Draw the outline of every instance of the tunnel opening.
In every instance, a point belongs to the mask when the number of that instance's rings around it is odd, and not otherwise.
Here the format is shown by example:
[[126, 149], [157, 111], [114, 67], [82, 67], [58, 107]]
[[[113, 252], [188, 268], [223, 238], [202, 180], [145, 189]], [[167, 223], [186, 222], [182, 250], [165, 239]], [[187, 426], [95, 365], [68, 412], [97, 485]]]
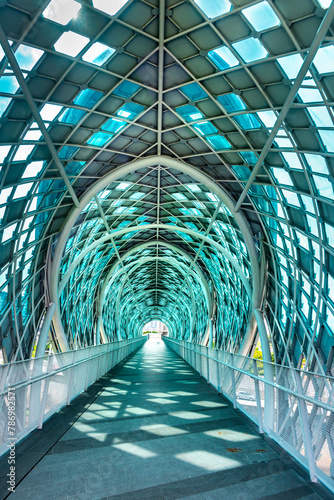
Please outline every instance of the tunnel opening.
[[167, 325], [158, 319], [152, 319], [152, 320], [145, 324], [143, 328], [143, 336], [148, 336], [146, 337], [150, 340], [154, 340], [158, 341], [162, 340], [162, 338], [167, 336], [169, 335], [169, 331]]

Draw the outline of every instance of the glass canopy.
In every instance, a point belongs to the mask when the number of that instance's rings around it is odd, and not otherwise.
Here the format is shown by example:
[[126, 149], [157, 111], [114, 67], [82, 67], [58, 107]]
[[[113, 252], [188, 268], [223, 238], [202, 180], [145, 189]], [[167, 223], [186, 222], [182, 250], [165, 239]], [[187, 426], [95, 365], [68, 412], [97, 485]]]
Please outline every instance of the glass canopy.
[[[139, 335], [147, 321], [158, 318], [168, 326], [171, 336], [251, 355], [258, 335], [253, 319], [255, 308], [261, 311], [266, 331], [276, 362], [333, 375], [334, 283], [334, 140], [333, 87], [334, 59], [332, 3], [324, 0], [305, 0], [301, 2], [242, 0], [167, 0], [165, 11], [155, 0], [61, 0], [19, 3], [9, 0], [0, 5], [0, 239], [0, 333], [3, 361], [29, 358], [33, 353], [50, 301], [57, 305], [50, 336], [54, 349], [79, 347]], [[239, 210], [235, 208], [246, 185], [245, 197]], [[164, 17], [164, 29], [159, 31], [159, 16]], [[292, 94], [291, 104], [285, 111], [284, 104]], [[162, 157], [180, 162], [173, 166]], [[321, 25], [328, 22], [327, 28], [321, 36]]]

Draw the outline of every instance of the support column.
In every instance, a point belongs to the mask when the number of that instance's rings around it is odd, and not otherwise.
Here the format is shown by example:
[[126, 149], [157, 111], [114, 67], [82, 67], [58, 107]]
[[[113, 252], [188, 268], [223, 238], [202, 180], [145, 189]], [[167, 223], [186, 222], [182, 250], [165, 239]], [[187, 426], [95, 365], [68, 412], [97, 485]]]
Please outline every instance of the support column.
[[96, 330], [96, 345], [99, 345], [101, 342], [101, 320], [102, 320], [101, 316], [99, 316], [97, 317]]
[[[262, 313], [259, 309], [254, 309], [255, 317], [257, 322], [262, 351], [263, 358], [264, 372], [264, 377], [266, 381], [274, 382], [273, 369], [269, 344], [267, 333]], [[265, 394], [264, 417], [264, 426], [270, 430], [274, 430], [274, 408], [275, 402], [274, 391], [274, 387], [267, 384], [265, 384]]]
[[213, 321], [211, 317], [209, 320], [209, 345], [208, 343], [209, 348], [212, 348], [213, 346]]
[[39, 357], [44, 356], [47, 340], [50, 329], [53, 316], [56, 308], [56, 304], [53, 302], [51, 302], [48, 307], [46, 313], [42, 327], [40, 333], [37, 345], [35, 356], [36, 358]]

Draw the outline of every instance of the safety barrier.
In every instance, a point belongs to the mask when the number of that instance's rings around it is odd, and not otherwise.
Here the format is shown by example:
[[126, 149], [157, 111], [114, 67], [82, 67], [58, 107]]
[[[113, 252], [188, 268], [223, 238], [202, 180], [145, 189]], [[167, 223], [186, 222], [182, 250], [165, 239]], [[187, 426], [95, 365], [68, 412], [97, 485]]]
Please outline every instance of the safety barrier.
[[0, 457], [8, 450], [11, 444], [16, 443], [36, 428], [42, 428], [43, 422], [67, 404], [102, 376], [145, 342], [146, 338], [119, 341], [41, 357], [0, 365]]
[[258, 425], [260, 433], [265, 432], [308, 470], [312, 481], [320, 480], [334, 493], [334, 404], [334, 378], [320, 375], [239, 355], [179, 340], [164, 338], [165, 343], [184, 359], [222, 394], [232, 402], [234, 407], [239, 409]]

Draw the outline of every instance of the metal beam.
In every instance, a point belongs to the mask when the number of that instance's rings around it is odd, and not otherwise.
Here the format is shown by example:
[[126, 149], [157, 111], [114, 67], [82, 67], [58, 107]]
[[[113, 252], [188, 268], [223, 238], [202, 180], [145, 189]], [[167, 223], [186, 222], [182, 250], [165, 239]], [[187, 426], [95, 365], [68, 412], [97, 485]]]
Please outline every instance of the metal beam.
[[[114, 273], [118, 265], [117, 261], [112, 267], [108, 273], [102, 285], [98, 294], [97, 303], [97, 314], [100, 315], [102, 314], [102, 310], [104, 299], [109, 289], [113, 279]], [[193, 275], [199, 282], [203, 290], [204, 294], [206, 298], [209, 315], [212, 314], [212, 310], [213, 306], [210, 290], [208, 283], [204, 276], [202, 271], [198, 265], [195, 262], [193, 265], [195, 271]], [[123, 261], [127, 258], [132, 254], [140, 250], [146, 249], [150, 246], [156, 245], [157, 241], [149, 241], [149, 242], [138, 245], [134, 247], [127, 252], [121, 257]], [[162, 241], [160, 245], [176, 252], [181, 255], [190, 262], [193, 262], [193, 259], [183, 250], [169, 243]], [[182, 263], [178, 263], [179, 265]]]
[[[167, 168], [172, 168], [182, 172], [204, 185], [224, 203], [231, 212], [242, 233], [249, 254], [251, 265], [251, 271], [253, 290], [253, 303], [254, 307], [260, 307], [262, 292], [260, 280], [260, 275], [257, 252], [248, 223], [242, 214], [234, 211], [234, 203], [230, 196], [210, 178], [199, 170], [179, 160], [170, 157], [162, 156], [152, 156], [133, 161], [114, 170], [95, 183], [90, 190], [85, 193], [80, 200], [80, 206], [72, 210], [59, 236], [58, 242], [56, 246], [52, 263], [51, 274], [54, 277], [50, 284], [50, 299], [58, 304], [54, 316], [54, 322], [57, 331], [62, 328], [63, 329], [59, 311], [58, 286], [58, 277], [60, 274], [61, 261], [65, 246], [73, 226], [82, 211], [95, 195], [101, 191], [112, 182], [117, 180], [134, 171], [143, 168], [160, 165]], [[167, 226], [168, 230], [171, 230], [173, 226]], [[218, 245], [219, 252], [223, 248]], [[196, 237], [201, 237], [198, 233]], [[143, 228], [147, 225], [139, 227]]]
[[28, 104], [44, 138], [53, 160], [60, 173], [60, 174], [64, 181], [71, 197], [76, 207], [80, 207], [79, 201], [75, 193], [57, 153], [55, 147], [42, 119], [26, 82], [23, 74], [5, 34], [0, 23], [0, 42], [19, 84]]
[[254, 181], [256, 176], [260, 169], [279, 130], [302, 83], [327, 32], [334, 18], [334, 2], [332, 2], [325, 15], [314, 38], [308, 53], [299, 71], [295, 81], [288, 95], [279, 115], [271, 132], [264, 146], [253, 170], [243, 190], [235, 207], [236, 212], [239, 210], [248, 192]]
[[[168, 231], [179, 232], [187, 234], [195, 238], [201, 239], [205, 244], [205, 242], [217, 249], [231, 264], [234, 268], [237, 274], [239, 275], [249, 297], [252, 298], [252, 290], [248, 279], [245, 275], [241, 267], [238, 263], [226, 249], [209, 237], [190, 229], [172, 225], [164, 224], [159, 224], [160, 228]], [[86, 248], [84, 251], [79, 254], [69, 267], [62, 280], [59, 287], [59, 291], [57, 293], [57, 301], [67, 282], [77, 265], [81, 262], [84, 257], [98, 246], [108, 241], [128, 233], [129, 232], [139, 231], [154, 229], [158, 226], [155, 222], [154, 224], [144, 224], [140, 226], [132, 226], [115, 231], [111, 234], [106, 235], [97, 240]]]
[[[205, 235], [207, 237], [218, 214], [222, 203], [223, 202], [219, 201], [216, 208], [214, 213], [206, 230]], [[195, 264], [204, 246], [205, 242], [203, 239], [197, 251], [194, 260]], [[185, 280], [188, 276], [192, 268], [192, 264], [190, 264], [188, 272], [185, 278]], [[178, 296], [179, 297], [184, 287], [184, 284], [182, 284], [179, 291]]]

